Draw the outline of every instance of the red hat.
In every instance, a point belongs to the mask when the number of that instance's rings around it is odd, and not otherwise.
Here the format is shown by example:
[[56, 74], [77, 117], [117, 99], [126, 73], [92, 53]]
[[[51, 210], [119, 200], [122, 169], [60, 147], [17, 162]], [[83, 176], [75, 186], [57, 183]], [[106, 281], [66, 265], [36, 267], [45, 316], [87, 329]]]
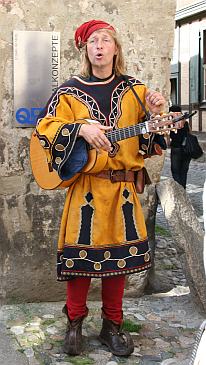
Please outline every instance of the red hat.
[[91, 34], [95, 31], [101, 29], [106, 29], [113, 30], [115, 33], [115, 30], [111, 25], [106, 22], [99, 20], [91, 20], [89, 21], [84, 23], [80, 26], [77, 29], [75, 33], [75, 43], [77, 48], [79, 49], [83, 47], [86, 43]]

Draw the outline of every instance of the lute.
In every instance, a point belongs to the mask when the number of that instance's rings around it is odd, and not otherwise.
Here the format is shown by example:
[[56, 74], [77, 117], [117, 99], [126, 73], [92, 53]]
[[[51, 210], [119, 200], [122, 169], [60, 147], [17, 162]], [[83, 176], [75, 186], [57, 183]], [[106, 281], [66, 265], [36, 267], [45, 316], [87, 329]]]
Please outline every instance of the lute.
[[[33, 175], [38, 185], [43, 189], [50, 190], [69, 187], [74, 181], [76, 181], [82, 172], [94, 174], [103, 170], [107, 162], [108, 156], [108, 152], [101, 150], [101, 154], [97, 152], [96, 149], [92, 149], [82, 137], [80, 142], [80, 137], [76, 143], [79, 143], [76, 154], [76, 158], [78, 159], [78, 152], [85, 155], [87, 161], [84, 166], [80, 166], [79, 170], [75, 169], [75, 171], [70, 171], [71, 178], [64, 180], [60, 178], [57, 171], [53, 169], [52, 172], [47, 160], [45, 150], [41, 145], [35, 131], [34, 131], [31, 138], [30, 147], [30, 159]], [[150, 133], [159, 133], [161, 134], [168, 133], [172, 130], [178, 129], [178, 122], [184, 119], [187, 119], [194, 114], [184, 113], [179, 116], [175, 113], [169, 113], [162, 116], [158, 115], [147, 121], [133, 125], [109, 131], [105, 133], [106, 136], [114, 147], [117, 142], [137, 136], [141, 134]], [[73, 157], [75, 163], [75, 153]]]

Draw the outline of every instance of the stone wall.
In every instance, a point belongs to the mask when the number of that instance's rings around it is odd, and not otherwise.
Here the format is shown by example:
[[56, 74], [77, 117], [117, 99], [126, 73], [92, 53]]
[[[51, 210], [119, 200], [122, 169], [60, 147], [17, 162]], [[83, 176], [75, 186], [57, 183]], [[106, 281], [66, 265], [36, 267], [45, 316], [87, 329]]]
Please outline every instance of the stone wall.
[[107, 1], [77, 0], [74, 5], [74, 0], [49, 0], [45, 1], [31, 0], [24, 1], [16, 0], [0, 0], [0, 21], [1, 27], [0, 38], [1, 60], [0, 75], [1, 79], [0, 100], [1, 117], [0, 122], [0, 235], [1, 242], [0, 247], [0, 297], [2, 302], [38, 301], [56, 300], [63, 299], [65, 294], [65, 285], [56, 282], [55, 266], [56, 258], [56, 245], [59, 223], [64, 201], [64, 191], [47, 192], [40, 189], [35, 183], [31, 174], [29, 159], [29, 144], [32, 128], [18, 128], [14, 127], [13, 101], [12, 34], [13, 30], [28, 30], [61, 31], [61, 82], [77, 72], [79, 63], [78, 54], [74, 47], [73, 34], [77, 25], [92, 18], [102, 19], [112, 23], [120, 33], [125, 52], [128, 69], [128, 73], [137, 77], [151, 87], [162, 91], [167, 100], [170, 91], [169, 84], [170, 59], [172, 54], [174, 26], [175, 0], [168, 0], [166, 6], [163, 0], [152, 1], [136, 0], [111, 0]]

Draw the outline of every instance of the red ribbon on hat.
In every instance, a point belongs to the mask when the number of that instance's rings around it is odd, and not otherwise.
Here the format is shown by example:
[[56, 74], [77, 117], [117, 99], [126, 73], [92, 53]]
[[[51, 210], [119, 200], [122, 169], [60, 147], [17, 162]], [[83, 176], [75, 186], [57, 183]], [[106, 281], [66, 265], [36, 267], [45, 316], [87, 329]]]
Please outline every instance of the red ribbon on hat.
[[91, 20], [89, 21], [84, 23], [80, 26], [77, 29], [75, 33], [75, 44], [78, 49], [82, 48], [86, 43], [91, 34], [95, 31], [101, 29], [107, 29], [111, 30], [115, 32], [115, 28], [108, 23], [100, 20]]

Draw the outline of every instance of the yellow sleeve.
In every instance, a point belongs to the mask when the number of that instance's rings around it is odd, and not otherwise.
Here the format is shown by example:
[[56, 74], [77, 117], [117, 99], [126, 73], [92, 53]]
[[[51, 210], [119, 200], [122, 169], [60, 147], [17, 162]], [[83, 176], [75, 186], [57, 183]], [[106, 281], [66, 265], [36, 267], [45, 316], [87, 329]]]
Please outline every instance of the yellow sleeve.
[[[45, 151], [48, 161], [57, 172], [62, 180], [66, 180], [70, 178], [70, 172], [74, 164], [77, 171], [85, 165], [87, 157], [85, 152], [87, 147], [85, 141], [82, 137], [77, 138], [82, 123], [86, 123], [86, 120], [75, 120], [73, 111], [70, 102], [72, 100], [72, 96], [65, 94], [59, 96], [58, 92], [51, 97], [44, 110], [40, 114], [37, 123], [36, 132], [41, 144]], [[80, 160], [79, 154], [79, 150], [83, 151]], [[81, 104], [79, 102], [79, 108], [81, 108]]]
[[62, 94], [57, 101], [54, 99], [57, 99], [55, 95], [53, 97], [48, 103], [46, 107], [40, 115], [37, 121], [36, 129], [38, 136], [45, 136], [50, 144], [53, 144], [61, 129], [66, 124], [74, 123], [74, 115], [71, 109], [68, 96]]

